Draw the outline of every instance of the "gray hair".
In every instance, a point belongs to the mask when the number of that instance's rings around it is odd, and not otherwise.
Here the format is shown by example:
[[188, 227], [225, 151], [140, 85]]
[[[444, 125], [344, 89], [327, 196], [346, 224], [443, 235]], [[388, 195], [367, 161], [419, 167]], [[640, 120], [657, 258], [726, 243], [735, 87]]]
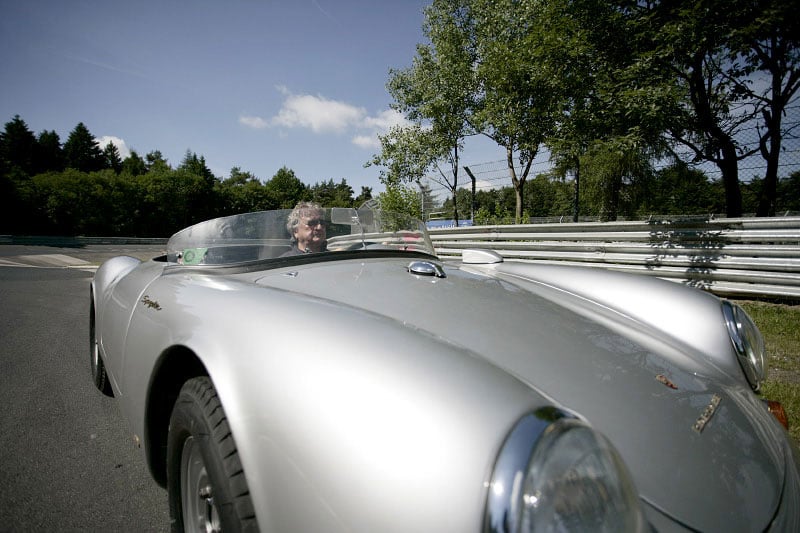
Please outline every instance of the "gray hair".
[[318, 213], [323, 213], [323, 209], [318, 203], [304, 201], [299, 203], [298, 203], [287, 217], [286, 228], [291, 238], [294, 239], [294, 230], [298, 225], [302, 216], [306, 215], [310, 212]]

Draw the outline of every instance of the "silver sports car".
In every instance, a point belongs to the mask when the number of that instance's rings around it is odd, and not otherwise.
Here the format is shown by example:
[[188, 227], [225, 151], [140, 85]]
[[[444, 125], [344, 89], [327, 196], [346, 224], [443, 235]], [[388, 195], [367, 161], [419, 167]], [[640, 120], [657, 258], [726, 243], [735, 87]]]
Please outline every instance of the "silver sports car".
[[465, 250], [461, 262], [439, 260], [423, 225], [400, 215], [364, 209], [323, 209], [304, 203], [293, 210], [251, 213], [212, 220], [182, 230], [169, 240], [166, 255], [143, 262], [130, 257], [117, 257], [100, 266], [91, 285], [91, 370], [97, 388], [116, 397], [155, 479], [168, 489], [173, 531], [361, 532], [698, 531], [800, 531], [800, 475], [798, 455], [779, 419], [786, 414], [758, 394], [767, 367], [761, 334], [740, 306], [703, 292], [659, 279], [587, 268], [506, 262], [492, 250]]

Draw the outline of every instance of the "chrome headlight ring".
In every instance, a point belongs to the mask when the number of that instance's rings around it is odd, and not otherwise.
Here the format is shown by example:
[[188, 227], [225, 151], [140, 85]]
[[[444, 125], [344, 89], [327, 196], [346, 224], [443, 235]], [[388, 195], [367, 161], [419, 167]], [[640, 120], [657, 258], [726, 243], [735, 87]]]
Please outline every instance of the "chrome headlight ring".
[[552, 407], [546, 407], [523, 417], [513, 428], [500, 451], [491, 480], [487, 483], [488, 493], [484, 524], [484, 532], [525, 533], [539, 531], [643, 531], [646, 525], [636, 489], [621, 458], [607, 439], [575, 416]]
[[758, 391], [762, 382], [767, 378], [767, 360], [763, 337], [755, 324], [746, 312], [738, 305], [725, 300], [722, 304], [723, 315], [737, 358], [749, 384], [754, 391]]

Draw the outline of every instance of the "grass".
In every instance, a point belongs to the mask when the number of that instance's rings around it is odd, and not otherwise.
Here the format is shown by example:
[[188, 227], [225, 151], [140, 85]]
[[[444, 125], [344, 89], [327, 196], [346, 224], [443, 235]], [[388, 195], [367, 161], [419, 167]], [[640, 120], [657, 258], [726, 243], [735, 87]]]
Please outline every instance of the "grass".
[[753, 301], [738, 301], [756, 323], [763, 335], [769, 359], [768, 377], [762, 388], [764, 398], [781, 402], [788, 413], [789, 423], [789, 432], [796, 444], [800, 445], [800, 305], [791, 305]]

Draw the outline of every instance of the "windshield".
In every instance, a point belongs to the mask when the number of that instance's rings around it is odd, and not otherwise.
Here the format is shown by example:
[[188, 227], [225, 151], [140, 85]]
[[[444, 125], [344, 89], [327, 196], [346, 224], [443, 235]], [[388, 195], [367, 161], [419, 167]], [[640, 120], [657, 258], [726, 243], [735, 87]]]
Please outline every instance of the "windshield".
[[173, 235], [167, 243], [167, 261], [187, 265], [222, 265], [283, 258], [314, 253], [325, 254], [366, 250], [409, 251], [435, 255], [435, 251], [422, 222], [406, 215], [370, 209], [334, 208], [319, 208], [314, 206], [291, 210], [264, 211], [224, 217], [203, 222], [187, 228]]

